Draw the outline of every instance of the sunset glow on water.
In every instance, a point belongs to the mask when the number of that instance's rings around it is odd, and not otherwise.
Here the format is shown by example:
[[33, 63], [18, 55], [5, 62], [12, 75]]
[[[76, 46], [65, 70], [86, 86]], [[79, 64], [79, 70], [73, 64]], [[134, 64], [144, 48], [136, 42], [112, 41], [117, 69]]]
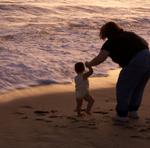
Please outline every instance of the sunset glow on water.
[[[4, 91], [9, 89], [26, 87], [30, 85], [40, 85], [54, 83], [59, 83], [72, 82], [74, 75], [74, 71], [73, 67], [75, 62], [80, 61], [85, 61], [90, 59], [98, 53], [103, 42], [99, 40], [98, 33], [99, 35], [99, 29], [106, 21], [115, 21], [127, 30], [134, 31], [145, 38], [150, 44], [150, 26], [149, 28], [150, 20], [150, 1], [148, 0], [89, 0], [54, 0], [56, 1], [48, 0], [0, 0], [0, 57], [0, 91]], [[105, 75], [108, 70], [118, 67], [118, 66], [112, 63], [109, 58], [106, 62], [94, 69], [94, 76]]]

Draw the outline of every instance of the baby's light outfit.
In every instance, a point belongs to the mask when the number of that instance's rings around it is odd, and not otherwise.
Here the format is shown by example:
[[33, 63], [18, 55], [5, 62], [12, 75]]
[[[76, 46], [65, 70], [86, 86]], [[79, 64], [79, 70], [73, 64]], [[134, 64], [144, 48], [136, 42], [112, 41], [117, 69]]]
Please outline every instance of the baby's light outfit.
[[83, 76], [83, 74], [78, 74], [75, 78], [75, 82], [76, 96], [77, 99], [82, 99], [88, 95], [89, 93], [89, 83], [88, 79], [84, 79]]

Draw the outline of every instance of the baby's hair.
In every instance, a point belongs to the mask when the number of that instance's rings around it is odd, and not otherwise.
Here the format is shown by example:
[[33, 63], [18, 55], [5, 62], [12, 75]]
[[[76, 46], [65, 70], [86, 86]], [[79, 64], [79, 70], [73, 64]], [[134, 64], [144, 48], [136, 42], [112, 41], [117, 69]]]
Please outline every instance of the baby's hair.
[[84, 63], [82, 62], [77, 62], [75, 65], [75, 69], [76, 73], [80, 73], [84, 71], [85, 70]]

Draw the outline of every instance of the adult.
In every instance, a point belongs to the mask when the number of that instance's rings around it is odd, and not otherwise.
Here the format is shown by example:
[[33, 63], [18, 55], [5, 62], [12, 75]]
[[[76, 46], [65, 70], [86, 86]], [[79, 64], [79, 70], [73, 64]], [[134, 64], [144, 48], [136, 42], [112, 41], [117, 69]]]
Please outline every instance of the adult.
[[149, 49], [148, 44], [143, 38], [133, 32], [126, 31], [121, 28], [120, 26], [113, 22], [109, 22], [105, 24], [104, 24], [100, 30], [100, 38], [104, 40], [107, 39], [103, 45], [102, 46], [99, 54], [93, 59], [89, 62], [84, 63], [88, 66], [94, 66], [98, 65], [104, 61], [105, 61], [107, 57], [110, 57], [114, 62], [119, 64], [122, 69], [121, 69], [116, 86], [116, 95], [117, 101], [116, 110], [117, 114], [116, 119], [122, 121], [127, 121], [129, 117], [134, 118], [138, 118], [138, 110], [140, 106], [145, 86], [149, 79], [150, 75], [150, 53]]

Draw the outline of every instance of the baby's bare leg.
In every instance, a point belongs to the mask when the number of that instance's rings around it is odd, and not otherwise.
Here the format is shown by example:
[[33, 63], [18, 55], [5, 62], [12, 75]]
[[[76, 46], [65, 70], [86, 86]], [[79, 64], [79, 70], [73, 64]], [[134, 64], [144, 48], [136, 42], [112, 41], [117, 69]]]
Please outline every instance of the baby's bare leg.
[[76, 105], [77, 115], [79, 116], [83, 115], [81, 113], [81, 109], [83, 101], [83, 99], [78, 99], [77, 97], [76, 101], [77, 107]]
[[93, 106], [94, 100], [92, 96], [88, 95], [84, 98], [87, 102], [88, 102], [86, 112], [88, 114], [90, 114], [92, 106]]

